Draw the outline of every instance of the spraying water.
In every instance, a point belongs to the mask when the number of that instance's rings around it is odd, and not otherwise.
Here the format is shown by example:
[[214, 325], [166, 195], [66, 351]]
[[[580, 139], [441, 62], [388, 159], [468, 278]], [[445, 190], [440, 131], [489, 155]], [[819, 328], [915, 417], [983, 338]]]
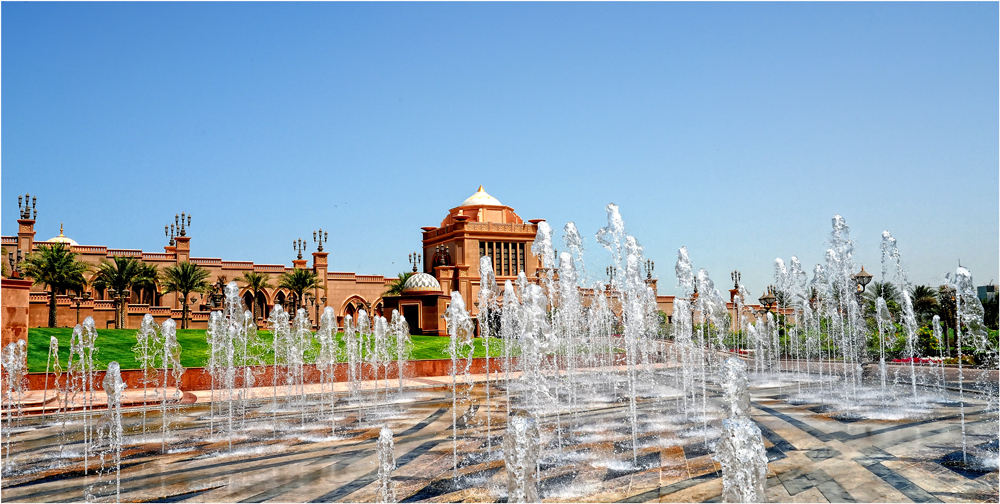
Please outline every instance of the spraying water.
[[336, 329], [336, 317], [333, 307], [326, 307], [320, 319], [320, 324], [315, 337], [320, 342], [320, 349], [316, 364], [321, 374], [321, 387], [325, 388], [328, 381], [330, 390], [327, 396], [330, 412], [331, 435], [335, 435], [336, 429], [334, 410], [336, 398], [334, 387], [336, 379], [334, 373], [339, 348], [334, 338], [334, 333]]
[[716, 448], [714, 459], [720, 463], [723, 482], [723, 502], [766, 502], [765, 484], [767, 472], [767, 457], [760, 428], [750, 419], [750, 397], [745, 363], [736, 358], [729, 358], [724, 363], [720, 372], [720, 384], [723, 390], [723, 398], [730, 408], [730, 415], [728, 419], [723, 420], [723, 432]]
[[394, 455], [393, 434], [391, 430], [386, 427], [382, 427], [377, 442], [377, 453], [378, 461], [376, 501], [380, 503], [392, 503], [396, 502], [395, 491], [392, 482], [392, 473], [396, 467], [396, 463]]
[[122, 408], [122, 396], [126, 386], [121, 377], [119, 363], [112, 361], [108, 366], [102, 385], [107, 397], [108, 408], [103, 420], [104, 426], [103, 432], [105, 432], [114, 465], [116, 488], [115, 494], [116, 502], [120, 502], [121, 479], [120, 481], [121, 456], [123, 441]]
[[4, 438], [5, 451], [3, 472], [8, 474], [14, 470], [11, 460], [11, 433], [15, 424], [15, 408], [16, 410], [16, 425], [20, 425], [22, 414], [21, 407], [26, 385], [26, 347], [24, 339], [9, 343], [2, 351], [2, 363], [6, 386], [4, 391], [6, 406], [6, 413], [4, 431]]
[[507, 502], [514, 503], [540, 502], [538, 491], [538, 478], [537, 473], [538, 465], [540, 436], [537, 422], [527, 411], [519, 410], [509, 417], [504, 438], [504, 461], [507, 474], [508, 490]]
[[146, 429], [146, 410], [145, 405], [148, 399], [148, 384], [154, 383], [156, 372], [157, 343], [159, 342], [159, 329], [151, 314], [145, 314], [136, 335], [137, 343], [132, 348], [133, 353], [143, 373], [142, 378], [143, 390], [142, 427], [143, 437], [145, 441]]
[[[184, 369], [180, 363], [181, 348], [176, 338], [176, 323], [171, 319], [167, 319], [161, 324], [160, 332], [163, 343], [159, 346], [160, 364], [162, 379], [161, 424], [161, 451], [166, 451], [166, 442], [169, 432], [170, 422], [167, 415], [168, 403], [172, 404], [179, 403], [181, 397], [180, 384]], [[172, 400], [168, 398], [167, 390], [169, 383], [169, 378], [173, 378], [174, 388], [174, 394]]]
[[[453, 448], [453, 481], [458, 482], [457, 466], [458, 462], [457, 439], [458, 424], [457, 419], [458, 397], [457, 375], [462, 374], [464, 383], [468, 381], [468, 373], [474, 347], [472, 343], [474, 325], [465, 307], [464, 300], [459, 292], [455, 291], [451, 293], [451, 302], [445, 315], [450, 339], [447, 353], [451, 356], [452, 365], [450, 369], [452, 385], [452, 426]], [[466, 388], [463, 397], [469, 392]], [[460, 369], [460, 363], [464, 361]]]

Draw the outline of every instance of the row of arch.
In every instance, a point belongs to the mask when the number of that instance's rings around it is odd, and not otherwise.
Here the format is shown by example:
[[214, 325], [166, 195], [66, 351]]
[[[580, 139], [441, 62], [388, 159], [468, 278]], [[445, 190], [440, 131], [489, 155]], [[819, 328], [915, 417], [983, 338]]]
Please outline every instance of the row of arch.
[[[245, 309], [251, 310], [256, 305], [255, 313], [259, 317], [268, 318], [274, 305], [279, 304], [286, 308], [291, 299], [291, 293], [281, 290], [275, 292], [270, 300], [264, 291], [259, 291], [255, 299], [252, 290], [244, 289], [241, 294]], [[354, 319], [360, 311], [366, 312], [370, 317], [374, 315], [383, 315], [384, 302], [381, 296], [371, 304], [360, 295], [352, 295], [345, 300], [337, 310], [335, 306], [335, 313], [340, 320], [349, 315]], [[310, 317], [315, 316], [315, 305], [313, 305]]]
[[[291, 297], [291, 293], [283, 288], [269, 293], [263, 290], [258, 292], [255, 299], [252, 290], [242, 288], [241, 293], [245, 309], [253, 310], [257, 315], [266, 319], [275, 303], [287, 307]], [[384, 316], [383, 309], [384, 303], [381, 297], [370, 303], [362, 296], [356, 294], [347, 298], [335, 312], [339, 320], [349, 315], [354, 319], [360, 311], [368, 312], [369, 317], [376, 315]], [[156, 289], [136, 287], [131, 291], [129, 302], [136, 302], [159, 306], [162, 295]], [[106, 299], [110, 298], [104, 289], [93, 289], [94, 299]], [[309, 316], [315, 316], [315, 312], [311, 312]], [[252, 309], [256, 304], [256, 310]]]

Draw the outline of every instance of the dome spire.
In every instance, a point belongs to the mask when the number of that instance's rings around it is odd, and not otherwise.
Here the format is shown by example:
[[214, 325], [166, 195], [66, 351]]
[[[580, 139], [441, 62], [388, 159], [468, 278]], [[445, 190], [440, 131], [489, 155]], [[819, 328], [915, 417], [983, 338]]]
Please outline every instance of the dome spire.
[[477, 191], [473, 195], [466, 199], [463, 203], [459, 205], [460, 207], [469, 206], [482, 206], [486, 205], [497, 206], [503, 206], [497, 199], [485, 192], [484, 188], [481, 184]]

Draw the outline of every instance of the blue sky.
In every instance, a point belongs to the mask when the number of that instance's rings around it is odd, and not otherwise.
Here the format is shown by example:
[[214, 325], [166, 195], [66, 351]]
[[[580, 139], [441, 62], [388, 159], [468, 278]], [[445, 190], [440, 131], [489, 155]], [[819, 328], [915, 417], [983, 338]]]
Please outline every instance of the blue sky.
[[334, 270], [391, 275], [407, 269], [406, 254], [420, 247], [420, 227], [436, 224], [480, 185], [526, 219], [545, 218], [558, 230], [570, 220], [585, 234], [589, 271], [602, 274], [609, 258], [593, 238], [611, 201], [619, 205], [627, 226], [657, 265], [661, 293], [675, 293], [673, 267], [678, 247], [687, 245], [695, 268], [706, 268], [722, 289], [734, 268], [754, 295], [772, 281], [773, 258], [797, 255], [807, 268], [822, 260], [833, 214], [842, 214], [852, 228], [857, 260], [877, 272], [882, 230], [892, 231], [913, 282], [937, 284], [962, 261], [978, 284], [1000, 280], [998, 3], [473, 3], [2, 3], [2, 233], [16, 234], [16, 195], [29, 192], [39, 197], [39, 239], [57, 235], [60, 221], [79, 243], [159, 251], [166, 243], [162, 229], [179, 211], [191, 212], [194, 256], [292, 264], [292, 241], [320, 227], [330, 231], [330, 263]]

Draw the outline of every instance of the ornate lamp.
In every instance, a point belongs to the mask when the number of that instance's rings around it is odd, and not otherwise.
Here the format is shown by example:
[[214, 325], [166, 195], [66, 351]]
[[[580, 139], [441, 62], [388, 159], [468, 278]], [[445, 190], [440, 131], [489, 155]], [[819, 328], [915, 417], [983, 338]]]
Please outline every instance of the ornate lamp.
[[302, 254], [306, 247], [306, 242], [300, 238], [301, 239], [293, 240], [293, 249], [297, 251], [297, 259], [300, 260], [304, 257]]
[[313, 232], [314, 243], [318, 244], [317, 252], [323, 252], [323, 243], [328, 242], [328, 232], [324, 232], [321, 227], [318, 231]]
[[421, 255], [415, 252], [408, 254], [408, 259], [412, 266], [412, 272], [415, 273], [418, 271], [418, 265], [421, 261]]
[[863, 265], [859, 273], [852, 275], [852, 278], [856, 284], [857, 288], [857, 294], [860, 304], [860, 299], [865, 290], [865, 287], [870, 283], [872, 279], [872, 275], [864, 270]]
[[177, 236], [186, 236], [186, 227], [189, 227], [191, 224], [191, 216], [183, 212], [180, 215], [175, 214], [175, 225], [178, 232]]
[[90, 292], [84, 292], [82, 296], [78, 295], [73, 298], [76, 305], [77, 319], [76, 323], [79, 324], [80, 322], [80, 311], [81, 303], [89, 300], [90, 296]]
[[775, 303], [776, 299], [773, 293], [773, 286], [769, 286], [767, 291], [758, 300], [765, 308], [765, 313], [768, 313], [771, 306]]

